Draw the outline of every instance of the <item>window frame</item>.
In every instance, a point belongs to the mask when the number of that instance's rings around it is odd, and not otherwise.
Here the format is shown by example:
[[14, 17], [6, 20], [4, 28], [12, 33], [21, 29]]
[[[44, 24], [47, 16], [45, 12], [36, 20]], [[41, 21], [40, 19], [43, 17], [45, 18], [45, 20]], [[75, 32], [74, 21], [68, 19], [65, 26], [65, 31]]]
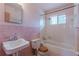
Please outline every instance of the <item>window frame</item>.
[[[49, 24], [52, 25], [57, 25], [62, 24], [66, 24], [67, 20], [67, 18], [66, 14], [62, 14], [58, 15], [54, 15], [50, 17], [49, 18]], [[59, 23], [59, 16], [61, 16], [64, 15], [66, 16], [65, 23], [63, 22], [64, 23]], [[53, 16], [57, 16], [57, 23], [55, 24], [50, 23], [51, 19], [51, 17], [55, 17]]]

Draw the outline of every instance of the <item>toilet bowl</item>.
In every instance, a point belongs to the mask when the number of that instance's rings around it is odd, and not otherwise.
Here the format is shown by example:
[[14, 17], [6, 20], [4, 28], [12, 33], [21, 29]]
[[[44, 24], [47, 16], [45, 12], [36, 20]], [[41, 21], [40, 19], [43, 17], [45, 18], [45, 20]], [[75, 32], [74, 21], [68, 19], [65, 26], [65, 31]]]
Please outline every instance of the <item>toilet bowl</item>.
[[39, 38], [35, 39], [31, 41], [32, 46], [32, 50], [33, 49], [37, 50], [37, 53], [35, 53], [39, 56], [47, 56], [48, 55], [48, 51], [44, 52], [38, 50], [39, 47], [40, 49], [40, 45], [43, 44], [44, 46], [44, 42], [40, 39]]
[[32, 49], [32, 53], [33, 55], [37, 55], [37, 48], [39, 48], [41, 41], [38, 37], [37, 39], [35, 39], [31, 40]]

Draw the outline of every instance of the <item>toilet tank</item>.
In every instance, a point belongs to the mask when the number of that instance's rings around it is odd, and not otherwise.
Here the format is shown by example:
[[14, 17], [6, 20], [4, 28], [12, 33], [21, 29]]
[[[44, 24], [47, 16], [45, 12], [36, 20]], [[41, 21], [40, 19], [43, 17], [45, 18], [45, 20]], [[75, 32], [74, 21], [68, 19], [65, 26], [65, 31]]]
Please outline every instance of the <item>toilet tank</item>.
[[36, 39], [31, 40], [32, 48], [37, 49], [35, 48], [39, 48], [41, 41], [42, 40], [38, 38]]

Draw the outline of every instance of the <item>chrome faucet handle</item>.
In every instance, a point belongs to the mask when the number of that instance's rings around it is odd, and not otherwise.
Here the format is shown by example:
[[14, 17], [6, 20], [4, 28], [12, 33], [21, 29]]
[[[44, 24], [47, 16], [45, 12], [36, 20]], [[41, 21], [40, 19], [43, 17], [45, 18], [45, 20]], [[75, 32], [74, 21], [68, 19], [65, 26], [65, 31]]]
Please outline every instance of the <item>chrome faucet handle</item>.
[[9, 41], [13, 40], [17, 40], [17, 36], [15, 32], [14, 34], [9, 37]]
[[14, 40], [17, 40], [17, 33], [14, 33]]

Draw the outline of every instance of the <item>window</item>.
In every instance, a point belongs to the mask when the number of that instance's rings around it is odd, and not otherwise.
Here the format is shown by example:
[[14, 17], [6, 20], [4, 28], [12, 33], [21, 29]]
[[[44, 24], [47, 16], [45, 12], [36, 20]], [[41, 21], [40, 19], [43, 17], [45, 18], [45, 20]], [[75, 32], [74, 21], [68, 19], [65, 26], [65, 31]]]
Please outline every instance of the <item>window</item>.
[[66, 15], [62, 15], [58, 16], [58, 24], [65, 24], [66, 22]]
[[57, 16], [53, 16], [52, 18], [51, 16], [50, 23], [51, 24], [57, 24]]
[[54, 25], [55, 24], [66, 24], [66, 15], [61, 15], [57, 16], [54, 16], [50, 18], [50, 24]]
[[45, 25], [44, 20], [45, 19], [41, 19], [40, 22], [40, 30], [44, 28], [44, 23]]

